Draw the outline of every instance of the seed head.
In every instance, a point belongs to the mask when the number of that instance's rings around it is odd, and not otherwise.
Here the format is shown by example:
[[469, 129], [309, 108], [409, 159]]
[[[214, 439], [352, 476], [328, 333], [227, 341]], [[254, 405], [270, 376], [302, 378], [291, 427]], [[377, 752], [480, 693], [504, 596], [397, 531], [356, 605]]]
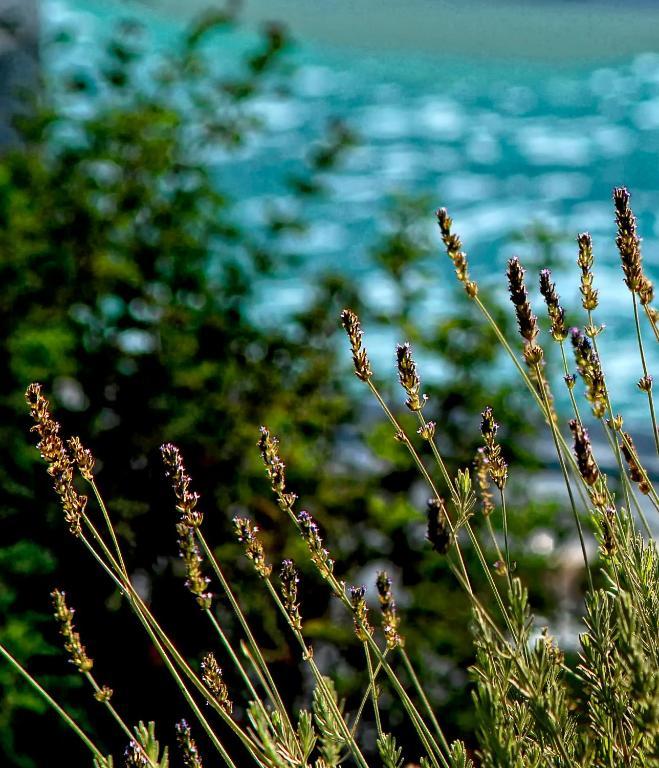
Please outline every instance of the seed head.
[[330, 555], [328, 550], [324, 548], [322, 539], [320, 535], [318, 526], [314, 519], [307, 511], [304, 510], [299, 513], [297, 518], [302, 536], [308, 547], [311, 559], [318, 569], [321, 575], [326, 578], [333, 572], [334, 562]]
[[244, 545], [246, 555], [254, 564], [255, 569], [262, 578], [269, 578], [273, 567], [266, 562], [264, 548], [258, 536], [258, 527], [251, 522], [248, 518], [236, 517], [233, 520], [235, 531], [238, 541]]
[[453, 535], [451, 531], [444, 500], [441, 498], [433, 497], [428, 500], [427, 505], [428, 520], [427, 531], [427, 538], [437, 553], [441, 554], [446, 554], [453, 542]]
[[113, 694], [113, 690], [106, 685], [104, 685], [97, 690], [94, 694], [94, 698], [101, 703], [108, 703], [111, 699]]
[[577, 328], [572, 328], [570, 332], [577, 368], [586, 386], [586, 397], [591, 404], [593, 413], [597, 418], [601, 418], [606, 410], [606, 385], [599, 359], [587, 337]]
[[593, 281], [594, 277], [592, 272], [593, 258], [592, 238], [590, 234], [586, 232], [577, 235], [578, 249], [578, 258], [577, 263], [581, 270], [580, 285], [580, 290], [582, 297], [582, 306], [588, 311], [594, 310], [598, 305], [598, 291], [593, 288]]
[[452, 220], [449, 216], [446, 208], [440, 208], [435, 212], [440, 230], [442, 240], [446, 248], [447, 254], [453, 263], [458, 280], [464, 285], [467, 295], [471, 298], [475, 298], [478, 293], [478, 287], [476, 283], [470, 280], [466, 255], [462, 250], [462, 244], [459, 236], [452, 232]]
[[538, 333], [537, 317], [532, 312], [524, 280], [525, 269], [521, 266], [518, 257], [514, 257], [509, 260], [507, 272], [510, 298], [514, 305], [519, 329], [520, 333], [529, 345], [533, 345]]
[[203, 520], [203, 513], [196, 508], [199, 497], [198, 493], [190, 491], [191, 478], [186, 472], [181, 451], [171, 443], [161, 445], [161, 454], [165, 468], [165, 475], [170, 478], [172, 487], [178, 501], [177, 508], [181, 515], [181, 522], [187, 527], [196, 528], [200, 526]]
[[576, 419], [572, 419], [569, 423], [569, 427], [572, 432], [574, 440], [574, 452], [580, 473], [587, 485], [592, 486], [596, 483], [600, 475], [599, 471], [592, 452], [592, 448], [587, 430]]
[[551, 280], [551, 273], [549, 269], [544, 269], [540, 271], [540, 290], [545, 300], [551, 322], [551, 327], [550, 331], [554, 339], [559, 342], [564, 341], [567, 337], [567, 329], [565, 325], [565, 313], [560, 303], [555, 285]]
[[485, 447], [478, 447], [475, 457], [474, 463], [481, 504], [481, 510], [484, 517], [487, 517], [491, 514], [495, 507], [490, 485], [489, 464], [486, 453]]
[[641, 286], [643, 276], [641, 248], [641, 242], [637, 232], [637, 222], [630, 206], [630, 194], [625, 187], [614, 188], [613, 192], [617, 229], [616, 245], [620, 254], [626, 284], [630, 291], [638, 293]]
[[631, 478], [634, 482], [638, 483], [639, 491], [647, 496], [651, 491], [651, 486], [647, 479], [647, 475], [644, 471], [640, 463], [636, 449], [630, 434], [623, 431], [621, 433], [622, 439], [620, 445], [621, 450], [628, 464]]
[[341, 313], [341, 322], [348, 336], [351, 347], [356, 377], [363, 381], [368, 381], [372, 375], [370, 364], [366, 350], [362, 345], [363, 333], [359, 319], [355, 313], [349, 309], [344, 309]]
[[358, 639], [363, 642], [366, 642], [369, 636], [373, 634], [373, 629], [370, 624], [368, 618], [368, 611], [365, 598], [365, 586], [351, 586], [349, 592], [353, 613], [355, 633]]
[[297, 630], [302, 630], [302, 625], [301, 616], [299, 611], [298, 594], [299, 575], [292, 560], [287, 559], [282, 562], [280, 573], [280, 577], [282, 588], [282, 596], [285, 607], [292, 626]]
[[501, 447], [496, 441], [496, 434], [499, 426], [494, 420], [492, 408], [489, 406], [481, 413], [481, 433], [483, 437], [485, 458], [487, 459], [487, 468], [494, 483], [500, 491], [504, 490], [507, 479], [508, 471], [508, 465], [503, 457]]
[[652, 390], [653, 382], [653, 378], [651, 375], [647, 375], [640, 378], [637, 384], [638, 388], [642, 391], [646, 392], [650, 392]]
[[186, 575], [185, 587], [194, 595], [198, 605], [204, 611], [211, 607], [213, 594], [207, 589], [210, 582], [209, 578], [202, 571], [203, 561], [198, 545], [194, 527], [188, 525], [181, 520], [177, 525], [179, 554], [185, 565]]
[[653, 288], [653, 284], [644, 273], [641, 277], [638, 293], [640, 302], [643, 306], [647, 306], [652, 302], [654, 297]]
[[77, 466], [80, 473], [84, 479], [90, 482], [93, 480], [93, 471], [95, 460], [93, 455], [90, 450], [84, 447], [78, 436], [73, 436], [68, 441], [68, 446], [74, 461]]
[[183, 719], [175, 725], [177, 741], [182, 755], [184, 768], [203, 768], [201, 757], [195, 741], [192, 737], [190, 728], [187, 722]]
[[412, 411], [420, 411], [424, 405], [428, 398], [424, 395], [419, 397], [420, 387], [420, 380], [417, 372], [416, 365], [412, 357], [411, 345], [407, 342], [402, 345], [397, 345], [397, 363], [400, 383], [408, 395], [406, 402], [407, 407]]
[[294, 493], [286, 493], [285, 463], [281, 460], [279, 453], [279, 442], [277, 438], [271, 435], [269, 431], [265, 426], [260, 426], [260, 437], [257, 444], [259, 448], [273, 492], [276, 494], [280, 506], [284, 509], [291, 508], [297, 498]]
[[209, 652], [204, 657], [201, 665], [202, 679], [212, 695], [215, 701], [225, 710], [227, 714], [231, 714], [232, 710], [232, 703], [229, 698], [228, 693], [228, 689], [223, 679], [222, 672], [213, 653]]
[[93, 660], [88, 657], [85, 649], [81, 642], [79, 633], [75, 631], [73, 620], [75, 611], [67, 606], [65, 592], [58, 590], [54, 590], [51, 594], [54, 610], [54, 615], [59, 625], [59, 629], [60, 633], [64, 639], [64, 647], [70, 657], [69, 661], [82, 673], [89, 672], [93, 666]]
[[378, 573], [376, 581], [376, 585], [379, 597], [382, 617], [382, 626], [385, 637], [387, 648], [391, 649], [404, 646], [404, 639], [398, 634], [399, 620], [396, 606], [391, 589], [392, 583], [385, 570]]
[[433, 421], [426, 421], [416, 432], [425, 440], [429, 442], [433, 440], [435, 434], [436, 428], [436, 423]]
[[128, 745], [124, 751], [124, 762], [125, 768], [150, 768], [150, 764], [143, 747], [135, 740], [132, 738]]
[[26, 391], [26, 400], [30, 408], [31, 415], [35, 423], [30, 431], [36, 431], [40, 439], [37, 445], [42, 457], [48, 465], [47, 471], [53, 480], [53, 486], [61, 501], [65, 519], [72, 534], [79, 537], [82, 533], [81, 522], [87, 503], [87, 497], [78, 493], [73, 484], [73, 471], [74, 465], [59, 434], [60, 426], [51, 416], [49, 402], [43, 395], [39, 383], [32, 383]]
[[614, 554], [617, 548], [616, 525], [616, 521], [615, 508], [608, 506], [604, 510], [600, 517], [601, 538], [600, 549], [603, 555], [609, 557]]

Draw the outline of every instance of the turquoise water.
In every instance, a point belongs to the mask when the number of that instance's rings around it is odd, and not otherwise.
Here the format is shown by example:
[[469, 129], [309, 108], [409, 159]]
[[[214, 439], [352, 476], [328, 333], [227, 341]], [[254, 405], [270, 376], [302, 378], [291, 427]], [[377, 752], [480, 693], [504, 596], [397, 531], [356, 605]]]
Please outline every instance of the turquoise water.
[[[293, 205], [280, 184], [284, 172], [298, 168], [311, 143], [332, 116], [342, 116], [359, 132], [362, 142], [342, 171], [331, 175], [332, 200], [311, 209], [314, 223], [309, 232], [289, 244], [304, 257], [303, 274], [308, 277], [329, 267], [345, 270], [361, 280], [373, 303], [385, 308], [395, 300], [390, 284], [369, 264], [368, 247], [381, 227], [383, 202], [393, 191], [428, 193], [435, 204], [448, 207], [463, 238], [476, 280], [503, 286], [505, 260], [515, 252], [523, 257], [529, 246], [511, 243], [510, 233], [541, 221], [567, 238], [559, 247], [562, 259], [554, 274], [566, 304], [577, 302], [574, 238], [579, 231], [590, 230], [596, 243], [597, 283], [608, 328], [601, 338], [604, 359], [617, 361], [608, 371], [615, 404], [641, 420], [645, 403], [634, 385], [642, 373], [633, 341], [630, 296], [624, 288], [615, 250], [611, 188], [622, 183], [630, 188], [643, 237], [647, 272], [659, 280], [659, 53], [630, 50], [627, 40], [621, 61], [605, 50], [586, 58], [487, 58], [482, 51], [439, 53], [428, 50], [386, 50], [311, 37], [309, 42], [298, 45], [294, 56], [299, 66], [290, 83], [291, 97], [262, 99], [255, 107], [270, 129], [237, 157], [211, 156], [208, 160], [239, 200], [246, 220], [259, 220], [267, 204]], [[47, 28], [73, 22], [91, 49], [109, 18], [127, 10], [125, 6], [61, 0], [44, 4]], [[263, 308], [263, 317], [271, 320], [309, 301], [313, 282], [291, 273], [280, 276], [276, 284], [277, 305]], [[155, 37], [165, 46], [174, 38], [177, 22], [170, 17], [142, 9]], [[436, 302], [427, 311], [444, 312], [449, 270], [438, 249]], [[374, 341], [375, 354], [390, 361], [392, 340], [383, 335]], [[420, 228], [436, 239], [432, 209]]]

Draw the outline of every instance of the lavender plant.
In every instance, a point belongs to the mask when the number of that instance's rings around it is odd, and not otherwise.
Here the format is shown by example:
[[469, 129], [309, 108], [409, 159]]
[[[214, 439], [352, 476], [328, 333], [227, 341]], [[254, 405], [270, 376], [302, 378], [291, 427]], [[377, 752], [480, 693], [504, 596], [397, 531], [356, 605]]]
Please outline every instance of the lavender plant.
[[[523, 574], [510, 559], [508, 520], [515, 512], [506, 481], [513, 472], [498, 441], [496, 416], [486, 403], [479, 419], [483, 445], [475, 464], [450, 475], [442, 453], [442, 426], [424, 417], [429, 406], [409, 342], [397, 347], [396, 359], [405, 405], [418, 421], [417, 434], [410, 433], [379, 391], [358, 316], [348, 308], [341, 314], [357, 376], [381, 407], [396, 439], [418, 470], [429, 491], [427, 543], [447, 562], [471, 609], [476, 662], [471, 669], [478, 749], [471, 755], [461, 740], [449, 742], [442, 727], [442, 711], [435, 711], [405, 648], [405, 616], [398, 608], [393, 580], [382, 570], [374, 582], [379, 621], [375, 621], [366, 585], [348, 583], [318, 523], [289, 486], [278, 440], [263, 426], [257, 444], [283, 521], [298, 531], [300, 549], [354, 627], [354, 642], [364, 650], [364, 691], [357, 708], [349, 712], [321, 660], [316, 658], [305, 616], [300, 575], [292, 556], [274, 568], [256, 521], [240, 515], [234, 519], [236, 537], [290, 634], [292, 650], [306, 666], [314, 689], [305, 709], [284, 702], [248, 616], [203, 531], [203, 506], [177, 446], [164, 444], [161, 457], [176, 500], [178, 545], [187, 589], [216, 636], [217, 647], [206, 652], [200, 664], [183, 653], [137, 587], [134, 575], [127, 570], [109, 509], [94, 478], [94, 456], [76, 436], [65, 441], [39, 384], [31, 384], [26, 393], [40, 449], [72, 534], [122, 594], [188, 706], [193, 725], [182, 719], [175, 727], [180, 763], [195, 768], [213, 764], [267, 768], [336, 768], [341, 765], [372, 766], [433, 768], [493, 768], [659, 766], [659, 558], [647, 513], [659, 513], [659, 496], [629, 433], [614, 409], [597, 341], [604, 328], [594, 317], [598, 306], [592, 239], [585, 233], [577, 237], [583, 315], [581, 325], [568, 330], [566, 314], [549, 270], [541, 270], [538, 284], [547, 306], [551, 343], [559, 344], [562, 368], [556, 376], [546, 367], [540, 323], [530, 303], [525, 268], [513, 257], [506, 273], [522, 344], [506, 337], [481, 299], [460, 240], [445, 209], [437, 211], [441, 236], [460, 282], [513, 361], [520, 378], [544, 418], [554, 447], [581, 550], [586, 584], [578, 661], [570, 663], [547, 627], [537, 626]], [[645, 336], [659, 340], [652, 285], [642, 265], [640, 240], [627, 189], [614, 189], [618, 249], [635, 324], [640, 361], [639, 389], [646, 394], [653, 441], [659, 446]], [[54, 608], [67, 656], [128, 742], [123, 765], [168, 768], [170, 751], [158, 745], [153, 724], [130, 727], [112, 703], [112, 690], [93, 675], [93, 661], [73, 621], [75, 614], [63, 592], [53, 591]], [[86, 745], [96, 768], [112, 768], [116, 764], [5, 646], [0, 654], [58, 713]], [[399, 745], [379, 700], [393, 696], [417, 735], [417, 744]], [[607, 477], [588, 432], [602, 432], [617, 469]], [[228, 635], [214, 608], [219, 599], [229, 605], [241, 635]], [[465, 552], [474, 551], [489, 591], [475, 591]], [[567, 387], [572, 414], [559, 415], [552, 389], [560, 381]], [[587, 408], [578, 406], [577, 377], [571, 370], [564, 344], [570, 338]], [[228, 667], [241, 683], [231, 687], [222, 668]], [[202, 757], [194, 733], [200, 735], [210, 752]]]

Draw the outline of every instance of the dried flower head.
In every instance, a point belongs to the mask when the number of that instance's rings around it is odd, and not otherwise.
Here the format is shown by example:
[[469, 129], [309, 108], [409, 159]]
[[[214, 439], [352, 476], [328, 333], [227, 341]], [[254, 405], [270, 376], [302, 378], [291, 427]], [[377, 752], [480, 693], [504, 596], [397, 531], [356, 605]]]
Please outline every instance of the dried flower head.
[[198, 749], [196, 743], [192, 737], [190, 728], [187, 722], [183, 719], [175, 725], [177, 741], [181, 752], [184, 768], [203, 768], [202, 760]]
[[198, 493], [190, 491], [191, 478], [186, 472], [181, 451], [171, 443], [165, 443], [160, 448], [166, 474], [171, 480], [171, 484], [178, 502], [177, 509], [181, 515], [181, 522], [188, 527], [196, 528], [200, 526], [203, 520], [203, 513], [197, 509], [197, 503], [200, 497]]
[[68, 441], [68, 446], [74, 461], [77, 466], [80, 473], [84, 479], [90, 482], [93, 480], [93, 471], [95, 460], [91, 451], [83, 446], [78, 436], [73, 436]]
[[638, 292], [640, 302], [643, 306], [647, 306], [653, 301], [654, 293], [653, 284], [644, 273], [641, 277]]
[[436, 423], [433, 421], [426, 421], [416, 432], [425, 440], [429, 442], [433, 440], [436, 430]]
[[453, 536], [449, 522], [444, 500], [442, 498], [435, 497], [428, 499], [427, 506], [427, 538], [435, 550], [440, 554], [446, 554], [450, 548], [453, 541]]
[[550, 331], [552, 336], [556, 341], [561, 342], [567, 338], [567, 329], [565, 323], [565, 313], [560, 303], [555, 285], [551, 280], [551, 273], [549, 269], [544, 269], [540, 271], [540, 290], [545, 300], [547, 307], [551, 323], [551, 327]]
[[149, 761], [142, 746], [136, 741], [136, 740], [132, 739], [124, 751], [124, 764], [126, 768], [150, 768]]
[[204, 575], [202, 568], [203, 564], [203, 559], [199, 550], [194, 528], [181, 520], [176, 526], [178, 537], [179, 554], [185, 565], [186, 575], [185, 587], [194, 595], [200, 608], [206, 610], [210, 608], [212, 603], [212, 593], [207, 589], [211, 579]]
[[48, 401], [43, 395], [39, 384], [33, 382], [26, 391], [26, 400], [30, 408], [31, 415], [35, 423], [30, 431], [36, 431], [40, 438], [37, 445], [42, 457], [48, 463], [48, 472], [53, 479], [53, 486], [61, 501], [65, 519], [72, 534], [79, 537], [82, 533], [81, 522], [87, 503], [87, 497], [78, 493], [73, 484], [73, 463], [59, 434], [60, 425], [52, 418]]
[[324, 548], [322, 539], [320, 535], [318, 526], [311, 515], [307, 511], [303, 510], [299, 514], [297, 518], [302, 536], [307, 544], [312, 561], [316, 566], [323, 577], [327, 577], [333, 572], [334, 562], [330, 556], [328, 550]]
[[222, 672], [213, 653], [209, 652], [204, 657], [201, 664], [202, 679], [212, 695], [216, 703], [220, 705], [229, 715], [232, 711], [232, 703], [229, 698], [228, 693], [228, 688], [223, 679]]
[[617, 229], [616, 245], [620, 254], [626, 284], [630, 291], [637, 293], [641, 286], [643, 276], [641, 248], [641, 242], [637, 232], [637, 222], [630, 206], [630, 194], [625, 187], [614, 188], [613, 192]]
[[59, 624], [59, 629], [60, 633], [64, 639], [64, 647], [70, 657], [69, 661], [82, 673], [89, 672], [93, 666], [93, 660], [88, 657], [85, 649], [81, 642], [79, 633], [75, 631], [73, 620], [75, 611], [67, 606], [65, 595], [64, 591], [54, 590], [51, 594], [54, 610], [54, 614], [55, 618]]
[[408, 395], [406, 402], [407, 407], [413, 411], [421, 411], [428, 397], [424, 395], [420, 397], [420, 380], [417, 372], [416, 365], [412, 357], [411, 347], [408, 341], [402, 345], [397, 345], [397, 363], [399, 378], [401, 385]]
[[363, 642], [366, 642], [369, 636], [373, 634], [373, 629], [368, 620], [368, 611], [365, 598], [365, 586], [351, 586], [349, 590], [353, 614], [355, 632], [358, 639]]
[[589, 436], [587, 431], [580, 422], [573, 418], [569, 423], [569, 427], [572, 432], [574, 440], [574, 452], [580, 473], [587, 485], [592, 486], [596, 483], [600, 475], [599, 471], [592, 452], [592, 448]]
[[269, 578], [273, 567], [267, 563], [265, 557], [265, 551], [261, 542], [257, 534], [259, 529], [248, 518], [236, 517], [233, 520], [235, 531], [238, 541], [244, 545], [246, 556], [253, 561], [255, 569], [262, 578]]
[[380, 571], [377, 576], [376, 583], [380, 604], [382, 616], [382, 626], [385, 637], [387, 648], [392, 649], [403, 646], [404, 642], [398, 631], [399, 623], [399, 619], [396, 606], [391, 589], [392, 583], [390, 579], [385, 571]]
[[651, 392], [653, 383], [653, 378], [650, 374], [645, 376], [641, 377], [637, 383], [638, 388], [642, 391], [647, 392]]
[[643, 469], [638, 458], [638, 454], [630, 434], [623, 431], [621, 434], [620, 448], [629, 467], [630, 475], [631, 479], [638, 484], [639, 490], [642, 493], [648, 495], [651, 491], [651, 486]]
[[366, 350], [362, 345], [363, 333], [359, 319], [355, 313], [349, 309], [344, 309], [341, 313], [341, 322], [348, 336], [351, 347], [355, 371], [356, 376], [363, 381], [368, 381], [372, 375], [372, 371]]
[[492, 408], [489, 406], [481, 413], [481, 433], [484, 439], [485, 457], [487, 460], [487, 467], [492, 480], [499, 490], [503, 491], [507, 480], [508, 470], [508, 465], [503, 457], [501, 447], [496, 441], [496, 434], [499, 426], [494, 420]]
[[453, 222], [445, 208], [440, 208], [435, 212], [440, 230], [442, 240], [446, 248], [447, 254], [453, 263], [458, 280], [463, 283], [468, 296], [472, 298], [476, 297], [478, 293], [478, 287], [476, 283], [470, 280], [466, 255], [462, 250], [462, 244], [459, 236], [452, 232], [452, 226]]
[[486, 449], [483, 447], [479, 447], [475, 455], [474, 464], [481, 503], [481, 510], [484, 517], [488, 517], [493, 511], [495, 507], [493, 496], [491, 491], [489, 469], [489, 461], [486, 454]]
[[599, 359], [587, 337], [577, 328], [572, 328], [570, 332], [577, 368], [586, 386], [586, 397], [591, 404], [593, 413], [597, 418], [602, 418], [607, 408], [606, 402], [607, 396], [605, 382]]
[[277, 438], [271, 435], [266, 426], [260, 426], [260, 437], [257, 444], [259, 448], [273, 492], [277, 495], [280, 506], [285, 509], [291, 507], [297, 498], [295, 494], [286, 492], [285, 464], [281, 459], [279, 453], [279, 442]]
[[113, 695], [113, 690], [105, 684], [97, 690], [94, 694], [94, 698], [101, 703], [108, 703], [111, 699]]
[[539, 332], [537, 318], [532, 312], [524, 279], [525, 271], [517, 257], [512, 257], [508, 263], [507, 274], [510, 298], [514, 306], [520, 333], [528, 344], [533, 344]]
[[590, 233], [581, 233], [577, 236], [578, 248], [578, 258], [577, 263], [581, 270], [580, 285], [580, 290], [582, 297], [582, 306], [588, 311], [594, 310], [598, 305], [598, 291], [593, 288], [593, 281], [594, 277], [592, 271], [593, 257], [592, 239]]
[[292, 626], [297, 630], [302, 630], [302, 625], [301, 616], [299, 611], [298, 594], [299, 575], [292, 560], [286, 558], [282, 563], [280, 571], [280, 579], [282, 587], [282, 592], [283, 602]]

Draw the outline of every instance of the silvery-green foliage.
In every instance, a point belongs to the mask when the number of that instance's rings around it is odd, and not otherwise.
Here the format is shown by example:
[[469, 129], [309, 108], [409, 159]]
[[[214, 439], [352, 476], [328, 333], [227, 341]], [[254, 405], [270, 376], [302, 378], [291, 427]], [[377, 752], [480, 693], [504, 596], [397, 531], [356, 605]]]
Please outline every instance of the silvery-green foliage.
[[302, 755], [302, 762], [305, 766], [316, 745], [317, 738], [313, 724], [313, 717], [311, 713], [306, 710], [301, 710], [298, 716], [297, 735]]
[[[451, 744], [450, 756], [449, 757], [450, 768], [474, 768], [473, 762], [468, 758], [464, 743], [461, 741], [456, 741]], [[421, 763], [422, 768], [424, 765], [424, 759]]]
[[383, 734], [382, 737], [377, 739], [377, 747], [384, 768], [401, 768], [403, 764], [402, 753], [402, 748], [397, 747], [396, 740], [391, 734]]
[[276, 710], [266, 711], [258, 702], [251, 702], [248, 708], [248, 718], [251, 725], [250, 731], [265, 756], [275, 768], [306, 768], [308, 758], [315, 744], [315, 737], [310, 715], [304, 711], [300, 713], [297, 733], [293, 731], [289, 725]]
[[130, 743], [126, 750], [124, 757], [127, 768], [169, 768], [168, 749], [164, 748], [161, 757], [159, 743], [155, 737], [155, 722], [149, 722], [147, 727], [141, 721], [135, 728], [136, 739]]
[[317, 685], [313, 693], [312, 709], [318, 733], [318, 744], [323, 763], [326, 768], [337, 768], [342, 760], [346, 743], [332, 706], [332, 702], [327, 699], [329, 695], [339, 711], [343, 713], [344, 703], [339, 701], [333, 681], [327, 677], [323, 678], [327, 694], [321, 686]]

